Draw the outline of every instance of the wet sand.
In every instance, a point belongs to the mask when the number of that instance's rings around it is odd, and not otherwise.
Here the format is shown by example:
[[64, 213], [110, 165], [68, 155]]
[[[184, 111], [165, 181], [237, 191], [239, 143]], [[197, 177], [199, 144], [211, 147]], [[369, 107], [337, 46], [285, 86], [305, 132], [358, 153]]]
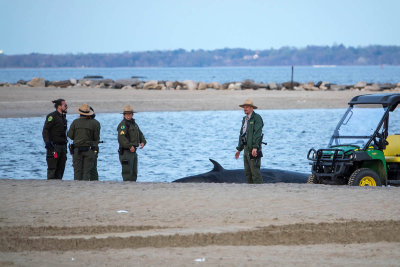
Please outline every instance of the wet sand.
[[239, 109], [238, 105], [244, 102], [245, 98], [251, 98], [260, 109], [288, 109], [311, 108], [345, 108], [349, 100], [356, 95], [371, 93], [372, 92], [348, 91], [328, 91], [324, 92], [300, 91], [282, 91], [248, 90], [239, 91], [217, 90], [191, 91], [186, 90], [176, 91], [130, 90], [87, 88], [38, 88], [22, 87], [0, 87], [0, 117], [4, 118], [11, 117], [20, 117], [43, 116], [53, 110], [52, 100], [59, 98], [66, 99], [69, 106], [69, 113], [73, 114], [82, 103], [87, 103], [93, 107], [97, 113], [110, 113], [121, 112], [124, 105], [131, 104], [136, 111], [170, 111], [193, 110], [232, 110]]
[[266, 184], [262, 185], [228, 184], [125, 183], [111, 182], [89, 182], [30, 180], [0, 180], [0, 265], [12, 264], [29, 266], [58, 265], [105, 265], [135, 266], [152, 265], [185, 266], [195, 264], [234, 266], [298, 265], [302, 266], [385, 265], [396, 265], [400, 259], [400, 208], [400, 187], [363, 188], [359, 187], [295, 184]]
[[[342, 266], [346, 265], [363, 266], [396, 266], [400, 261], [400, 187], [363, 188], [357, 187], [297, 184], [271, 184], [257, 185], [235, 184], [197, 184], [133, 183], [29, 180], [0, 180], [0, 266], [186, 266], [190, 265], [233, 266]], [[235, 110], [247, 98], [252, 98], [260, 109], [345, 108], [351, 97], [369, 92], [348, 91], [336, 92], [281, 91], [218, 91], [214, 90], [198, 91], [156, 91], [83, 88], [57, 89], [52, 88], [2, 87], [0, 91], [0, 118], [17, 117], [43, 116], [53, 110], [51, 100], [64, 97], [69, 105], [69, 113], [75, 113], [76, 107], [85, 102], [93, 106], [97, 113], [108, 112], [120, 112], [125, 104], [130, 104], [138, 111], [213, 110]]]

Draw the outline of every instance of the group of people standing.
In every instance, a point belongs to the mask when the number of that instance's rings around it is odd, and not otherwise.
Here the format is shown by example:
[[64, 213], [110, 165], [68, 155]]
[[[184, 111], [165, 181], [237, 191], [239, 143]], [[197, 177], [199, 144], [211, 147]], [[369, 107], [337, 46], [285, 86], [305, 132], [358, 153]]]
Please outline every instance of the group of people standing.
[[[73, 158], [74, 180], [98, 180], [97, 163], [97, 159], [99, 151], [100, 135], [101, 124], [95, 119], [94, 109], [87, 104], [82, 104], [77, 110], [80, 116], [73, 121], [68, 131], [66, 115], [68, 106], [64, 99], [58, 99], [53, 101], [56, 110], [46, 116], [42, 134], [46, 149], [47, 173], [47, 179], [62, 179], [64, 173], [67, 157], [67, 146], [68, 142], [67, 137], [74, 141], [69, 146], [69, 151]], [[137, 181], [137, 158], [136, 149], [145, 147], [146, 141], [143, 134], [133, 118], [133, 108], [129, 105], [124, 107], [123, 115], [124, 117], [118, 127], [119, 156], [122, 167], [122, 176], [124, 181]]]
[[[74, 120], [67, 133], [67, 124], [66, 115], [68, 107], [64, 98], [52, 101], [56, 110], [47, 115], [42, 134], [46, 149], [47, 173], [47, 179], [62, 179], [67, 158], [67, 136], [74, 142], [68, 146], [73, 159], [74, 175], [74, 180], [98, 180], [97, 165], [97, 159], [99, 151], [100, 135], [100, 124], [95, 118], [95, 114], [93, 108], [86, 104], [82, 104], [77, 111], [81, 116]], [[235, 158], [238, 159], [242, 150], [244, 150], [244, 161], [245, 173], [248, 183], [261, 183], [263, 182], [260, 170], [262, 153], [261, 149], [263, 136], [262, 131], [264, 124], [261, 116], [253, 111], [258, 107], [254, 105], [252, 100], [248, 99], [239, 106], [243, 108], [245, 115], [243, 118], [239, 136], [238, 146], [236, 148]], [[124, 118], [117, 127], [119, 148], [119, 158], [122, 168], [122, 177], [124, 181], [137, 181], [138, 164], [137, 149], [142, 149], [146, 144], [146, 140], [143, 134], [133, 118], [134, 111], [132, 107], [127, 104], [122, 113]]]

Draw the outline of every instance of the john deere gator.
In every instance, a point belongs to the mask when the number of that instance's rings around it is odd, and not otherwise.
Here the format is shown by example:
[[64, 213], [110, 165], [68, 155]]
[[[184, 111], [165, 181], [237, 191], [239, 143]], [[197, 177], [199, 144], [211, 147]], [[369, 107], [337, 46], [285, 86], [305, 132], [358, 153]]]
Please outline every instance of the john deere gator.
[[312, 166], [311, 170], [311, 174], [308, 179], [308, 183], [315, 184], [327, 184], [340, 185], [347, 184], [353, 186], [377, 186], [393, 184], [400, 185], [400, 141], [399, 120], [391, 120], [390, 116], [399, 113], [394, 113], [400, 100], [400, 94], [369, 94], [357, 96], [351, 99], [349, 106], [337, 125], [331, 137], [327, 148], [317, 149], [311, 148], [308, 153], [307, 157]]

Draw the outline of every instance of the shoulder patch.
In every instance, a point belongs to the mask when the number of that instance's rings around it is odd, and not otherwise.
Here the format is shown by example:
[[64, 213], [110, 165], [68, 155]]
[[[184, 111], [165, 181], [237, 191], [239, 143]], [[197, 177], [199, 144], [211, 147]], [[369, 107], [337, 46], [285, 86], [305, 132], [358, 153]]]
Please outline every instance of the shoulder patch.
[[126, 132], [122, 131], [121, 130], [120, 135], [124, 135], [125, 133]]
[[126, 128], [126, 126], [125, 125], [121, 125], [121, 127], [120, 127], [122, 130]]
[[51, 117], [50, 115], [47, 120], [49, 122], [51, 122], [53, 119], [52, 115]]

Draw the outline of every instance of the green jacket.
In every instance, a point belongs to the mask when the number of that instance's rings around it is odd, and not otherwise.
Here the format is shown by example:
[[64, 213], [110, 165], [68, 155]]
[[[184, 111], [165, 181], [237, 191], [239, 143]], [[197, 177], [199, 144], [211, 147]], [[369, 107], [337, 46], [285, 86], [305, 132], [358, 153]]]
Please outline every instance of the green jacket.
[[84, 146], [98, 146], [100, 138], [100, 124], [93, 119], [86, 117], [81, 117], [74, 120], [71, 125], [67, 134], [68, 137], [74, 141], [75, 147]]
[[122, 148], [126, 149], [130, 149], [132, 146], [137, 147], [142, 143], [146, 144], [146, 140], [138, 125], [136, 124], [134, 119], [128, 121], [124, 119], [123, 119], [118, 126], [117, 130], [118, 132], [118, 138], [119, 146]]
[[[250, 151], [254, 148], [258, 149], [259, 148], [261, 139], [262, 131], [263, 125], [264, 127], [263, 121], [261, 116], [253, 111], [252, 115], [248, 121], [246, 132], [247, 143], [246, 148]], [[242, 122], [240, 132], [238, 145], [236, 149], [240, 151], [241, 151], [245, 148], [244, 147], [241, 136], [246, 116], [244, 116]]]

